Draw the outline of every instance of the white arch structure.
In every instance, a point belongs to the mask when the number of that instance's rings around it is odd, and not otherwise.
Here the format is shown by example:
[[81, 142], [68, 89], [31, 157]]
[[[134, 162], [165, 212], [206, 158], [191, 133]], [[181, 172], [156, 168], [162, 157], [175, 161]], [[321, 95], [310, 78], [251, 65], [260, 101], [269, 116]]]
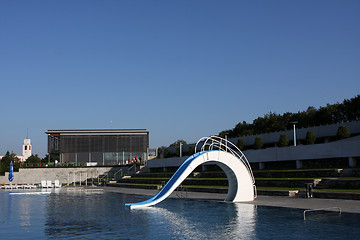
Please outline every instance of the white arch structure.
[[200, 138], [195, 147], [195, 152], [199, 147], [201, 152], [197, 152], [185, 160], [183, 163], [166, 184], [155, 196], [145, 201], [137, 203], [126, 203], [125, 206], [132, 209], [150, 206], [157, 204], [167, 198], [191, 173], [195, 168], [204, 163], [215, 163], [224, 171], [227, 177], [229, 186], [227, 195], [225, 201], [237, 202], [252, 201], [256, 198], [256, 190], [254, 177], [249, 163], [244, 154], [232, 143], [222, 138], [215, 136]]

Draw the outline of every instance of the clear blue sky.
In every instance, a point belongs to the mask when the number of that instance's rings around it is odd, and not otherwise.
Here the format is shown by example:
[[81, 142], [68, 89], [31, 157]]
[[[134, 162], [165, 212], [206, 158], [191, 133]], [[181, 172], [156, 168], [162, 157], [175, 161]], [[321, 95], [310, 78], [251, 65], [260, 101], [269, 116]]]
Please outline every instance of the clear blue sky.
[[309, 106], [319, 107], [349, 99], [360, 93], [360, 1], [342, 0], [263, 1], [183, 0], [179, 1], [139, 0], [73, 0], [55, 1], [1, 0], [0, 5], [0, 78], [1, 82], [0, 101], [1, 110], [0, 123], [0, 155], [9, 150], [21, 155], [22, 144], [28, 130], [33, 146], [33, 152], [43, 158], [47, 151], [47, 137], [44, 132], [49, 129], [113, 129], [145, 128], [150, 131], [150, 147], [166, 146], [180, 138], [193, 143], [201, 137], [216, 134], [223, 130], [232, 128], [240, 121], [252, 122], [256, 118], [270, 112], [278, 113], [304, 111]]

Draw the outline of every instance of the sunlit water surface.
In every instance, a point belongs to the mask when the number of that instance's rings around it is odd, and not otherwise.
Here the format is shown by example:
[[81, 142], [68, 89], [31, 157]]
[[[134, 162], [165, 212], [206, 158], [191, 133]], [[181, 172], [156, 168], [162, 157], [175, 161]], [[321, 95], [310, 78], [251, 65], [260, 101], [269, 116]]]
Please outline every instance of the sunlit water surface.
[[329, 213], [310, 216], [307, 220], [303, 220], [303, 210], [258, 206], [247, 204], [185, 199], [168, 199], [153, 207], [135, 210], [126, 210], [123, 205], [127, 202], [136, 202], [146, 200], [148, 197], [100, 191], [71, 190], [64, 188], [57, 193], [34, 195], [12, 194], [5, 191], [0, 191], [0, 233], [1, 239], [357, 239], [360, 235], [360, 214], [343, 213], [340, 215], [336, 213]]

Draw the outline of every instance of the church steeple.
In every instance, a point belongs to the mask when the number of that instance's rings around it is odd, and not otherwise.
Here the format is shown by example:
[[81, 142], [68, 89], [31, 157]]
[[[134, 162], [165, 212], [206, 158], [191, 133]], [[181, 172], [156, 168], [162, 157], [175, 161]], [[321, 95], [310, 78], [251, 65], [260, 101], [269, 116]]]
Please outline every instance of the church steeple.
[[25, 162], [26, 160], [26, 159], [32, 155], [32, 149], [31, 140], [29, 139], [28, 130], [27, 128], [27, 138], [23, 140], [25, 141], [24, 142], [22, 152], [23, 158]]

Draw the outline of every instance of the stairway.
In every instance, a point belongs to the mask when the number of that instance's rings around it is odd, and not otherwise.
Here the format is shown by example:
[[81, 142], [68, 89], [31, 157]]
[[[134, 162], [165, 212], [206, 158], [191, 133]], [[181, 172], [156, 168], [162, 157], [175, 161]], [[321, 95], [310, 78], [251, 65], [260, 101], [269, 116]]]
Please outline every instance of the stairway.
[[[359, 190], [358, 194], [352, 194], [349, 198], [354, 199], [360, 198], [360, 178], [359, 176], [360, 170], [336, 169], [304, 170], [264, 170], [254, 171], [255, 182], [257, 189], [258, 195], [271, 195], [297, 197], [305, 197], [305, 192], [306, 184], [313, 184], [314, 190], [314, 197], [325, 197], [330, 194], [322, 193], [328, 189], [340, 189], [339, 192], [349, 190], [355, 191]], [[226, 175], [221, 171], [201, 172], [193, 172], [182, 184], [183, 191], [211, 192], [214, 193], [227, 193], [228, 185]], [[123, 178], [115, 184], [110, 184], [110, 186], [126, 187], [131, 188], [154, 189], [160, 189], [172, 176], [174, 172], [167, 172], [145, 173], [141, 172], [129, 178]], [[333, 196], [333, 198], [341, 198], [342, 196], [338, 194], [340, 196]], [[344, 198], [349, 197], [344, 194]]]

